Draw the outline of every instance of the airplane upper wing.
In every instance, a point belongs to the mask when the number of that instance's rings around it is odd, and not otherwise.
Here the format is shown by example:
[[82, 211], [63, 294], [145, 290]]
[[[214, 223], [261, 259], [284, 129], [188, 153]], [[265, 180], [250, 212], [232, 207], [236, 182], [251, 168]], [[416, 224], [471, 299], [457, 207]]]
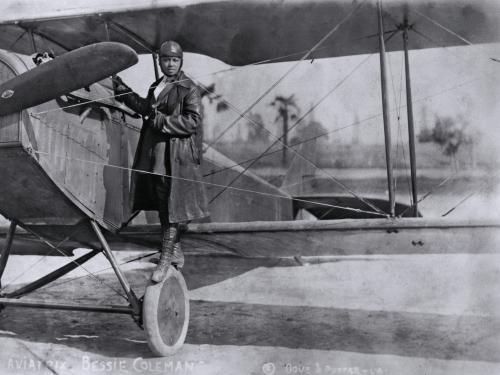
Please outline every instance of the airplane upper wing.
[[[93, 43], [108, 40], [125, 43], [140, 53], [149, 53], [158, 49], [164, 40], [173, 39], [181, 43], [186, 51], [211, 56], [232, 65], [245, 65], [265, 60], [282, 61], [298, 60], [336, 25], [342, 24], [309, 58], [319, 58], [371, 53], [378, 50], [377, 31], [377, 8], [374, 0], [294, 0], [274, 1], [242, 0], [234, 1], [214, 0], [188, 1], [158, 0], [77, 0], [60, 4], [48, 0], [30, 1], [9, 0], [0, 5], [0, 48], [26, 54], [33, 54], [32, 34], [36, 47], [59, 53]], [[419, 34], [412, 34], [409, 43], [410, 49], [417, 49], [494, 42], [500, 41], [500, 2], [496, 0], [387, 0], [383, 2], [384, 14], [384, 26], [389, 35], [403, 22], [405, 15]], [[402, 38], [395, 38], [386, 45], [389, 51], [402, 50]]]

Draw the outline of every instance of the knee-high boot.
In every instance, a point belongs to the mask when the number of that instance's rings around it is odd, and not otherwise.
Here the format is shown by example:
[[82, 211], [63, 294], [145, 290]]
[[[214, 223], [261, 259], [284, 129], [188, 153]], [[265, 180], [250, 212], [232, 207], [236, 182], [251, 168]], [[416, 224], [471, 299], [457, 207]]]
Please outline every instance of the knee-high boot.
[[161, 254], [159, 259], [159, 263], [153, 272], [151, 279], [155, 282], [162, 282], [166, 277], [168, 269], [172, 261], [173, 256], [174, 252], [174, 242], [176, 238], [177, 234], [177, 229], [174, 225], [173, 227], [169, 227], [165, 230], [163, 230], [162, 245]]
[[180, 241], [173, 244], [173, 255], [171, 263], [173, 265], [180, 269], [183, 267], [185, 261], [183, 252], [181, 248], [181, 244]]

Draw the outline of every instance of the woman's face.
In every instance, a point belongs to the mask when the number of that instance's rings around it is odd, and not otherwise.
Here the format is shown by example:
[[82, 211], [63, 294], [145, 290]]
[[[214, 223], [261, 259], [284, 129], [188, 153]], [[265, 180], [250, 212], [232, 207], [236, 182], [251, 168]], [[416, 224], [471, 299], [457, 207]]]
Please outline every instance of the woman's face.
[[168, 77], [176, 76], [180, 69], [182, 63], [182, 59], [180, 57], [170, 56], [161, 56], [160, 59], [160, 65], [162, 72]]

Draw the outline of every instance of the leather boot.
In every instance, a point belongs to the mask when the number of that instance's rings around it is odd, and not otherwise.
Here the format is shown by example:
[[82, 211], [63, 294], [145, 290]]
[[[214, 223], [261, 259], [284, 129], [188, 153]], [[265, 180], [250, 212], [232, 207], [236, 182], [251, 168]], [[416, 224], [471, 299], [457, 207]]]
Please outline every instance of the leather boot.
[[185, 261], [183, 252], [182, 251], [180, 242], [178, 242], [174, 244], [173, 249], [173, 255], [172, 259], [171, 264], [175, 266], [180, 270], [183, 266]]
[[158, 264], [152, 274], [151, 280], [154, 282], [159, 283], [165, 280], [167, 273], [169, 267], [172, 261], [174, 248], [173, 240], [174, 240], [176, 233], [176, 228], [170, 228], [163, 233], [162, 245], [162, 249]]

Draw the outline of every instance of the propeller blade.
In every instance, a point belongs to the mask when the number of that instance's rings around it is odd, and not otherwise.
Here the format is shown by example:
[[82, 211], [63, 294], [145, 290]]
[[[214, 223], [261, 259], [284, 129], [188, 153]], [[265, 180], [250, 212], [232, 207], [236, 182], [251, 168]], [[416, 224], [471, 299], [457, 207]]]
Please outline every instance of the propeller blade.
[[136, 52], [129, 46], [114, 42], [101, 42], [73, 50], [57, 57], [5, 82], [0, 85], [0, 115], [7, 115], [51, 100], [87, 86], [119, 72], [137, 63], [138, 59]]

